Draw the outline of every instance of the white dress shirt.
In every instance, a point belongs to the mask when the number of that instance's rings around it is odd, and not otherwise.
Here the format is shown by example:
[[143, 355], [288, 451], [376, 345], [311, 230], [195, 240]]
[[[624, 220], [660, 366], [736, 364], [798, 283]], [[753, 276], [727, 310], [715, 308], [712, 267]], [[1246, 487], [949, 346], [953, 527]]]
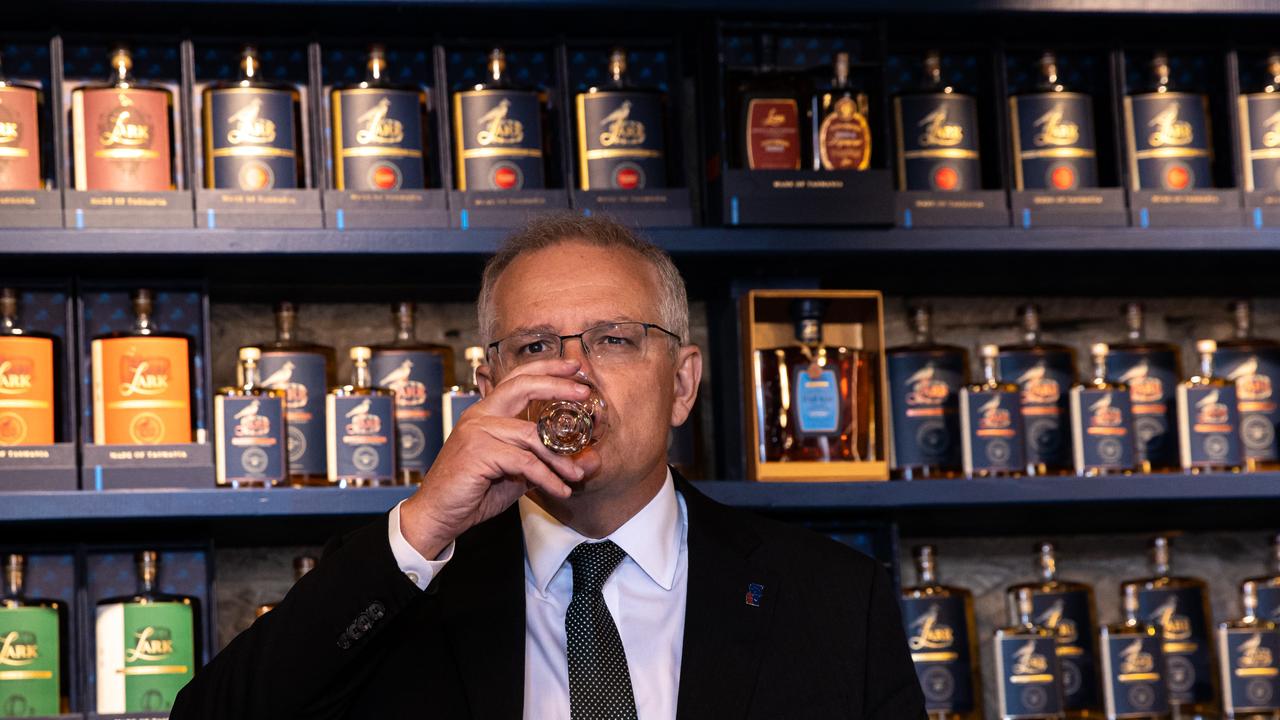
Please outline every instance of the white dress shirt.
[[[671, 719], [676, 715], [686, 603], [688, 564], [686, 504], [669, 474], [654, 499], [608, 537], [628, 554], [602, 587], [602, 595], [619, 631], [627, 659], [639, 720]], [[525, 546], [525, 609], [526, 617], [524, 699], [524, 719], [539, 720], [570, 717], [565, 616], [572, 597], [572, 568], [566, 558], [579, 543], [591, 540], [555, 520], [528, 497], [518, 501]], [[389, 540], [396, 562], [409, 579], [423, 590], [453, 556], [452, 544], [435, 560], [426, 560], [402, 537], [398, 506], [390, 513]]]

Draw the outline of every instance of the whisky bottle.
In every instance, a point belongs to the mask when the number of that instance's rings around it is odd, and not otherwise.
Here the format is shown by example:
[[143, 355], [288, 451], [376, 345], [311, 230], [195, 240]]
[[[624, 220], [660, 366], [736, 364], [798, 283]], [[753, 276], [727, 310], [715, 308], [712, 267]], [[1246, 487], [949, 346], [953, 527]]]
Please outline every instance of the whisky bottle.
[[455, 141], [457, 149], [457, 185], [459, 190], [496, 190], [540, 189], [545, 187], [543, 120], [544, 107], [538, 91], [513, 85], [507, 76], [506, 56], [503, 50], [495, 47], [489, 54], [485, 81], [453, 94]]
[[1147, 87], [1124, 98], [1124, 114], [1131, 190], [1181, 191], [1213, 186], [1211, 139], [1209, 133], [1208, 97], [1204, 95], [1177, 91], [1172, 82], [1169, 59], [1166, 53], [1159, 51], [1152, 56]]
[[1280, 440], [1276, 437], [1280, 426], [1280, 399], [1274, 394], [1280, 386], [1280, 342], [1257, 337], [1253, 334], [1251, 302], [1239, 299], [1231, 304], [1234, 321], [1233, 337], [1219, 341], [1214, 357], [1214, 366], [1226, 380], [1235, 384], [1239, 411], [1239, 431], [1248, 470], [1280, 470]]
[[[294, 572], [293, 576], [295, 585], [305, 575], [313, 569], [317, 562], [316, 558], [309, 556], [297, 556], [293, 562], [293, 568]], [[278, 603], [267, 603], [258, 606], [255, 610], [255, 618], [260, 617], [274, 609]]]
[[386, 191], [420, 189], [427, 187], [425, 126], [428, 104], [426, 91], [422, 87], [390, 83], [385, 49], [378, 44], [369, 49], [365, 79], [358, 83], [334, 87], [330, 94], [332, 123], [334, 183], [337, 190], [366, 191]]
[[448, 391], [444, 393], [442, 413], [443, 431], [443, 437], [445, 441], [459, 421], [463, 412], [482, 398], [478, 387], [475, 383], [477, 369], [485, 362], [485, 349], [480, 346], [470, 346], [465, 349], [464, 356], [470, 367], [467, 383], [451, 386]]
[[[1, 288], [0, 293], [0, 446], [33, 445], [47, 445], [55, 442], [58, 410], [55, 401], [55, 390], [60, 372], [57, 361], [59, 343], [53, 335], [26, 330], [18, 322], [18, 292], [12, 288]], [[0, 94], [0, 106], [4, 98]]]
[[856, 92], [850, 81], [850, 58], [848, 52], [838, 52], [833, 63], [834, 76], [827, 87], [814, 94], [811, 104], [813, 163], [813, 170], [865, 170], [871, 165], [872, 137], [867, 119], [869, 112], [869, 98], [866, 92]]
[[610, 54], [607, 80], [576, 95], [578, 168], [580, 189], [625, 190], [666, 187], [665, 132], [665, 95], [658, 90], [633, 86], [627, 79], [627, 52], [617, 47]]
[[1274, 622], [1257, 614], [1258, 599], [1256, 583], [1246, 580], [1241, 586], [1242, 616], [1236, 620], [1220, 623], [1217, 635], [1222, 688], [1224, 717], [1230, 720], [1280, 720], [1280, 630]]
[[204, 164], [205, 187], [254, 191], [305, 186], [303, 153], [298, 150], [301, 140], [301, 100], [298, 87], [264, 82], [257, 49], [247, 44], [242, 48], [238, 79], [210, 84], [202, 92], [205, 157]]
[[443, 442], [442, 399], [443, 388], [453, 385], [454, 353], [450, 346], [419, 342], [415, 337], [415, 303], [404, 301], [391, 306], [396, 336], [390, 343], [372, 346], [372, 357], [369, 366], [374, 386], [395, 391], [396, 425], [398, 432], [398, 476], [402, 484], [418, 484], [434, 460]]
[[96, 607], [97, 712], [105, 714], [166, 711], [170, 709], [179, 690], [189, 682], [201, 657], [201, 617], [199, 600], [194, 597], [159, 592], [160, 557], [157, 552], [148, 550], [137, 553], [138, 591], [132, 595], [101, 600]]
[[1239, 431], [1240, 427], [1236, 385], [1214, 374], [1214, 360], [1217, 346], [1214, 340], [1199, 340], [1195, 345], [1200, 358], [1200, 373], [1185, 380], [1177, 387], [1177, 406], [1181, 465], [1187, 472], [1240, 471], [1244, 463]]
[[921, 545], [913, 550], [917, 575], [917, 585], [903, 589], [901, 603], [910, 652], [925, 699], [929, 720], [977, 720], [982, 717], [979, 653], [972, 593], [968, 590], [939, 584], [936, 563], [937, 554], [934, 545]]
[[996, 630], [993, 644], [999, 717], [1004, 720], [1065, 718], [1061, 665], [1057, 654], [1058, 640], [1057, 633], [1036, 623], [1033, 614], [1033, 593], [1030, 588], [1021, 588], [1010, 600], [1011, 625]]
[[26, 558], [16, 553], [4, 556], [3, 583], [0, 587], [0, 718], [53, 716], [68, 712], [69, 660], [68, 616], [66, 602], [25, 597]]
[[824, 301], [803, 298], [793, 304], [797, 344], [786, 347], [756, 350], [753, 358], [760, 443], [759, 454], [761, 461], [866, 461], [876, 459], [875, 405], [874, 394], [878, 384], [875, 358], [870, 352], [850, 347], [824, 345], [823, 338]]
[[1074, 385], [1070, 395], [1074, 465], [1077, 475], [1088, 476], [1132, 473], [1136, 464], [1132, 406], [1129, 388], [1124, 384], [1106, 380], [1109, 348], [1105, 343], [1095, 343], [1091, 349], [1094, 370], [1092, 378], [1087, 382]]
[[288, 475], [288, 468], [285, 393], [283, 389], [265, 388], [260, 381], [259, 365], [261, 350], [255, 347], [240, 348], [236, 385], [220, 389], [214, 399], [217, 481], [220, 486], [236, 488], [247, 487], [272, 487], [284, 483]]
[[1159, 630], [1155, 625], [1144, 622], [1140, 616], [1139, 588], [1135, 584], [1124, 585], [1122, 600], [1123, 621], [1102, 626], [1099, 631], [1105, 702], [1107, 720], [1170, 720], [1170, 707], [1164, 679], [1166, 663]]
[[94, 444], [131, 444], [148, 445], [192, 442], [193, 417], [191, 399], [191, 340], [186, 335], [161, 331], [153, 321], [153, 292], [147, 289], [138, 289], [131, 297], [134, 321], [131, 329], [98, 337], [91, 341]]
[[1160, 629], [1163, 652], [1166, 656], [1165, 679], [1170, 705], [1176, 718], [1217, 718], [1217, 693], [1211, 644], [1208, 586], [1201, 579], [1171, 576], [1171, 555], [1169, 538], [1157, 537], [1152, 540], [1150, 555], [1153, 576], [1122, 583], [1122, 594], [1136, 593], [1139, 600], [1139, 617]]
[[1057, 655], [1059, 660], [1066, 718], [1097, 718], [1102, 706], [1092, 629], [1097, 624], [1093, 588], [1087, 584], [1057, 579], [1056, 548], [1051, 542], [1040, 542], [1034, 548], [1039, 581], [1010, 586], [1006, 592], [1008, 604], [1015, 605], [1021, 593], [1031, 593], [1032, 620], [1040, 626], [1055, 633], [1057, 641]]
[[1142, 471], [1167, 471], [1180, 468], [1176, 435], [1177, 421], [1175, 389], [1182, 377], [1179, 348], [1171, 343], [1149, 340], [1145, 334], [1144, 307], [1135, 301], [1124, 306], [1127, 329], [1126, 341], [1111, 344], [1107, 362], [1107, 381], [1128, 385], [1133, 414], [1133, 421], [1138, 463]]
[[41, 120], [44, 97], [42, 91], [36, 86], [10, 81], [0, 69], [0, 149], [0, 190], [6, 191], [21, 190], [39, 190], [44, 188], [44, 174], [42, 165]]
[[1250, 578], [1257, 590], [1258, 602], [1257, 610], [1260, 617], [1280, 623], [1280, 532], [1272, 537], [1269, 548], [1267, 567], [1268, 575], [1260, 577]]
[[325, 449], [325, 396], [329, 387], [336, 385], [335, 354], [332, 347], [305, 342], [299, 339], [297, 327], [298, 308], [294, 303], [285, 301], [277, 304], [275, 310], [276, 336], [273, 341], [260, 344], [262, 354], [259, 368], [263, 387], [285, 390], [289, 482], [293, 486], [328, 485]]
[[1022, 343], [1000, 347], [999, 366], [1001, 376], [1017, 383], [1021, 390], [1022, 413], [1025, 421], [1028, 470], [1033, 475], [1060, 474], [1072, 471], [1072, 441], [1069, 420], [1069, 390], [1076, 382], [1075, 352], [1066, 345], [1043, 342], [1041, 334], [1039, 306], [1028, 304], [1019, 309], [1024, 338]]
[[893, 427], [891, 466], [894, 477], [908, 480], [957, 476], [962, 470], [960, 431], [959, 392], [969, 375], [967, 353], [960, 347], [935, 343], [932, 332], [931, 309], [925, 305], [912, 308], [909, 314], [914, 336], [910, 344], [888, 349], [886, 354]]
[[1245, 191], [1280, 192], [1280, 155], [1275, 151], [1280, 145], [1280, 127], [1277, 122], [1280, 111], [1280, 52], [1272, 51], [1265, 60], [1265, 70], [1268, 82], [1255, 92], [1244, 92], [1237, 98], [1240, 136], [1243, 149], [1243, 178]]
[[397, 438], [395, 416], [395, 391], [374, 386], [369, 363], [372, 353], [369, 347], [357, 346], [349, 350], [353, 365], [352, 384], [333, 387], [326, 397], [328, 479], [331, 485], [339, 487], [366, 487], [398, 484], [397, 465]]
[[917, 91], [896, 96], [893, 104], [898, 163], [898, 190], [968, 191], [981, 189], [981, 168], [979, 159], [977, 103], [973, 97], [958, 92], [943, 79], [941, 54], [937, 51], [930, 51], [924, 56], [922, 81]]
[[760, 62], [754, 74], [745, 78], [733, 88], [740, 120], [741, 167], [751, 170], [799, 170], [805, 155], [801, 130], [800, 95], [791, 79], [776, 70], [777, 53], [775, 38], [766, 32], [760, 36]]
[[173, 125], [174, 97], [166, 87], [141, 83], [132, 74], [132, 56], [126, 47], [117, 46], [110, 53], [111, 75], [106, 83], [82, 85], [71, 90], [71, 113], [74, 183], [75, 190], [128, 191], [168, 191], [176, 188], [173, 161], [174, 144]]
[[982, 381], [960, 389], [960, 413], [963, 469], [967, 477], [1019, 476], [1026, 470], [1025, 434], [1018, 385], [1001, 381], [997, 360], [999, 346], [985, 345], [981, 347], [982, 365]]
[[1088, 94], [1070, 91], [1062, 82], [1056, 55], [1046, 51], [1040, 58], [1038, 83], [1032, 92], [1014, 95], [1009, 100], [1016, 190], [1042, 190], [1065, 191], [1097, 187], [1096, 143], [1094, 137], [1092, 99]]

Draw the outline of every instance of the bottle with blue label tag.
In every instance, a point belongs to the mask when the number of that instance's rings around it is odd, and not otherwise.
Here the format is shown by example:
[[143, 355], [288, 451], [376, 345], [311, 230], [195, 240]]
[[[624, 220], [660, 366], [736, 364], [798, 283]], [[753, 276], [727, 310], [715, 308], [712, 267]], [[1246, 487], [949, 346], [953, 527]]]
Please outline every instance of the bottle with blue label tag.
[[330, 92], [330, 109], [332, 120], [334, 187], [339, 190], [374, 192], [421, 189], [427, 186], [427, 174], [424, 161], [427, 146], [426, 137], [427, 95], [424, 87], [395, 84], [390, 81], [386, 49], [376, 44], [369, 49], [364, 81], [338, 86]]
[[1280, 146], [1280, 89], [1280, 53], [1272, 52], [1265, 58], [1265, 74], [1267, 81], [1257, 92], [1243, 93], [1238, 97], [1238, 114], [1243, 152], [1243, 189], [1247, 191], [1280, 192], [1280, 154], [1275, 149]]
[[1245, 463], [1240, 436], [1239, 414], [1236, 384], [1216, 375], [1214, 363], [1217, 346], [1216, 341], [1203, 339], [1195, 343], [1200, 360], [1200, 371], [1177, 387], [1177, 403], [1180, 453], [1182, 468], [1188, 472], [1239, 472]]
[[657, 89], [632, 85], [627, 75], [627, 52], [622, 47], [611, 50], [605, 80], [575, 95], [576, 108], [579, 187], [584, 190], [638, 190], [648, 188], [663, 188], [667, 186], [665, 153], [666, 95]]
[[1271, 538], [1269, 549], [1267, 567], [1268, 575], [1249, 579], [1256, 587], [1258, 599], [1258, 616], [1280, 624], [1280, 532]]
[[1233, 337], [1218, 341], [1213, 363], [1218, 373], [1235, 386], [1239, 411], [1239, 432], [1247, 469], [1252, 470], [1280, 470], [1280, 398], [1276, 394], [1280, 384], [1280, 342], [1255, 336], [1253, 331], [1251, 302], [1239, 299], [1230, 306], [1234, 321]]
[[918, 90], [896, 96], [893, 101], [894, 123], [898, 162], [898, 189], [948, 192], [981, 190], [982, 185], [978, 130], [978, 107], [975, 97], [960, 92], [944, 79], [942, 54], [932, 49], [922, 59], [923, 78]]
[[277, 304], [275, 310], [276, 338], [260, 345], [262, 354], [259, 368], [263, 386], [285, 391], [289, 483], [293, 486], [325, 486], [329, 484], [326, 466], [325, 439], [325, 395], [336, 382], [334, 349], [329, 346], [307, 342], [301, 339], [298, 329], [298, 308], [294, 303], [286, 301]]
[[1153, 576], [1122, 583], [1122, 594], [1136, 593], [1139, 600], [1139, 618], [1159, 628], [1165, 660], [1165, 684], [1174, 716], [1181, 718], [1218, 718], [1218, 678], [1215, 672], [1208, 585], [1199, 578], [1171, 576], [1171, 546], [1169, 538], [1160, 536], [1151, 540], [1150, 557]]
[[1105, 343], [1095, 343], [1091, 349], [1094, 369], [1093, 376], [1088, 382], [1075, 385], [1071, 391], [1070, 400], [1074, 462], [1077, 475], [1090, 476], [1117, 474], [1130, 474], [1135, 468], [1136, 460], [1131, 399], [1127, 385], [1106, 380], [1109, 348]]
[[1180, 470], [1177, 437], [1176, 387], [1183, 376], [1180, 367], [1180, 349], [1174, 344], [1148, 339], [1145, 328], [1145, 313], [1142, 303], [1131, 302], [1123, 307], [1127, 328], [1125, 341], [1111, 344], [1107, 360], [1107, 381], [1128, 385], [1133, 417], [1134, 435], [1138, 466], [1143, 472]]
[[959, 406], [959, 393], [965, 380], [969, 376], [967, 352], [961, 347], [936, 343], [933, 338], [930, 307], [920, 306], [909, 310], [914, 339], [910, 344], [886, 350], [893, 435], [891, 466], [894, 477], [908, 480], [955, 477], [962, 472]]
[[1021, 588], [1010, 600], [1011, 625], [998, 629], [995, 633], [993, 647], [996, 675], [997, 703], [997, 716], [1003, 720], [1044, 720], [1066, 718], [1060, 662], [1057, 653], [1057, 633], [1037, 623], [1034, 618], [1034, 594], [1030, 588]]
[[1032, 303], [1018, 308], [1023, 331], [1023, 342], [1000, 347], [999, 368], [1002, 377], [1017, 384], [1021, 391], [1021, 403], [1024, 422], [1028, 472], [1035, 475], [1065, 474], [1073, 471], [1071, 430], [1069, 418], [1069, 391], [1076, 381], [1076, 364], [1074, 350], [1066, 345], [1045, 342], [1042, 337], [1040, 308]]
[[297, 86], [264, 82], [258, 50], [252, 46], [242, 48], [238, 79], [214, 83], [202, 91], [202, 103], [204, 143], [204, 184], [206, 188], [221, 188], [256, 191], [305, 187], [304, 152], [299, 151], [302, 146], [302, 116], [300, 91]]
[[1150, 59], [1147, 87], [1124, 97], [1124, 119], [1127, 144], [1130, 186], [1132, 190], [1182, 191], [1213, 187], [1212, 166], [1213, 153], [1209, 128], [1208, 98], [1205, 94], [1176, 91], [1169, 56], [1160, 50]]
[[1097, 624], [1093, 588], [1089, 584], [1058, 579], [1055, 545], [1050, 542], [1039, 542], [1034, 547], [1039, 581], [1011, 586], [1006, 592], [1007, 601], [1013, 605], [1024, 591], [1032, 593], [1032, 620], [1043, 628], [1053, 631], [1057, 639], [1057, 656], [1060, 664], [1065, 718], [1096, 718], [1101, 707], [1093, 628]]
[[1094, 137], [1092, 97], [1085, 93], [1073, 92], [1065, 86], [1059, 73], [1057, 56], [1051, 52], [1044, 52], [1039, 62], [1039, 78], [1034, 91], [1013, 95], [1009, 101], [1014, 159], [1015, 189], [1065, 191], [1097, 187], [1096, 143]]
[[444, 388], [453, 385], [454, 353], [450, 346], [421, 342], [415, 338], [415, 306], [413, 302], [403, 301], [391, 306], [396, 336], [391, 342], [373, 346], [370, 367], [374, 386], [394, 390], [396, 399], [396, 423], [398, 431], [398, 476], [403, 484], [418, 484], [434, 460], [443, 442], [442, 399]]
[[288, 473], [286, 414], [286, 394], [284, 390], [264, 387], [260, 382], [259, 365], [261, 350], [256, 347], [240, 348], [236, 385], [220, 389], [214, 399], [215, 439], [217, 481], [220, 486], [236, 488], [247, 487], [271, 487], [285, 483]]
[[967, 477], [1019, 476], [1026, 472], [1025, 442], [1019, 389], [1017, 384], [1002, 382], [997, 363], [1000, 348], [995, 345], [985, 345], [981, 347], [982, 363], [982, 378], [980, 382], [963, 388], [959, 394], [963, 469]]
[[966, 589], [942, 585], [938, 581], [936, 548], [931, 544], [914, 547], [913, 554], [917, 575], [917, 586], [903, 588], [901, 599], [903, 618], [909, 647], [930, 720], [980, 720], [982, 712], [979, 653], [972, 593]]
[[465, 349], [464, 356], [470, 368], [466, 383], [452, 386], [444, 393], [442, 410], [443, 436], [445, 441], [460, 420], [462, 413], [481, 399], [481, 394], [475, 382], [477, 369], [486, 361], [485, 347], [471, 346]]
[[370, 347], [358, 346], [349, 350], [353, 366], [352, 380], [350, 384], [332, 388], [326, 397], [326, 437], [328, 477], [330, 485], [340, 487], [364, 487], [399, 485], [397, 471], [397, 451], [399, 444], [395, 419], [395, 391], [375, 386], [369, 364], [372, 354]]
[[1168, 720], [1170, 709], [1164, 677], [1165, 661], [1159, 628], [1143, 620], [1140, 615], [1139, 588], [1135, 585], [1126, 585], [1123, 591], [1122, 604], [1123, 620], [1119, 623], [1101, 626], [1099, 633], [1105, 706], [1105, 717], [1109, 720]]
[[1242, 616], [1236, 620], [1222, 623], [1218, 626], [1218, 643], [1223, 699], [1223, 716], [1229, 720], [1280, 720], [1280, 631], [1275, 622], [1258, 614], [1257, 585], [1252, 581], [1246, 581], [1241, 585]]
[[547, 109], [543, 101], [544, 94], [535, 89], [513, 86], [508, 74], [506, 53], [499, 47], [489, 53], [484, 81], [453, 93], [454, 140], [456, 145], [456, 181], [458, 190], [506, 191], [525, 189], [541, 189], [545, 188], [544, 133]]

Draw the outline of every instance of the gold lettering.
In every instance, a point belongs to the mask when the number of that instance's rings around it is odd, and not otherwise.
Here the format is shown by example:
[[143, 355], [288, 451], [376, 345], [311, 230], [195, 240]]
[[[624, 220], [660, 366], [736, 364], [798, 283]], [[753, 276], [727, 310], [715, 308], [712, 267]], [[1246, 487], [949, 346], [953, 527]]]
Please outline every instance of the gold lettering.
[[1269, 667], [1274, 663], [1271, 649], [1261, 646], [1262, 637], [1260, 633], [1255, 633], [1239, 647], [1239, 665], [1243, 668], [1260, 668]]
[[618, 145], [638, 145], [644, 143], [646, 138], [645, 127], [642, 122], [628, 119], [631, 109], [631, 101], [624, 101], [619, 107], [609, 114], [599, 124], [607, 129], [598, 136], [601, 144], [606, 147]]
[[19, 140], [19, 132], [20, 126], [18, 122], [14, 121], [5, 121], [0, 123], [0, 144], [12, 143]]
[[227, 135], [228, 142], [234, 145], [245, 143], [254, 144], [270, 144], [276, 140], [276, 125], [272, 120], [260, 117], [262, 105], [261, 99], [256, 98], [228, 118], [228, 122], [233, 126]]
[[173, 639], [152, 639], [157, 633], [157, 629], [149, 626], [134, 634], [138, 641], [135, 647], [130, 649], [126, 653], [126, 662], [151, 661], [158, 661], [164, 659], [173, 652]]
[[23, 394], [30, 391], [32, 387], [32, 376], [29, 372], [25, 373], [19, 372], [11, 372], [12, 366], [12, 361], [7, 360], [0, 364], [0, 394]]
[[1062, 121], [1065, 114], [1064, 106], [1060, 103], [1033, 122], [1033, 126], [1042, 129], [1033, 139], [1034, 144], [1038, 146], [1068, 146], [1076, 144], [1079, 140], [1079, 128], [1076, 123]]
[[1149, 144], [1153, 147], [1188, 145], [1193, 139], [1193, 132], [1190, 122], [1178, 120], [1179, 106], [1178, 102], [1172, 102], [1166, 109], [1157, 114], [1149, 121], [1148, 126], [1156, 128], [1149, 137]]
[[[17, 631], [12, 631], [3, 637], [0, 643], [0, 665], [14, 667], [20, 667], [32, 664], [39, 656], [39, 649], [34, 637], [21, 638]], [[27, 639], [25, 643], [20, 642], [20, 639]]]
[[120, 93], [118, 96], [119, 106], [105, 118], [107, 129], [102, 132], [99, 139], [101, 145], [109, 147], [114, 145], [130, 147], [146, 146], [150, 144], [151, 138], [150, 128], [145, 116], [135, 110], [130, 110], [134, 103], [126, 93]]
[[1012, 669], [1013, 675], [1028, 675], [1044, 673], [1048, 668], [1048, 661], [1046, 656], [1035, 653], [1035, 640], [1030, 640], [1015, 652], [1015, 663]]
[[945, 107], [939, 105], [937, 109], [927, 115], [918, 123], [918, 127], [926, 128], [925, 132], [920, 136], [919, 141], [922, 146], [952, 147], [961, 143], [964, 136], [964, 130], [959, 124], [947, 124], [947, 113]]
[[1121, 651], [1122, 660], [1119, 674], [1128, 674], [1147, 673], [1154, 670], [1154, 659], [1151, 654], [1142, 651], [1142, 641], [1139, 637]]
[[1262, 138], [1264, 146], [1270, 148], [1280, 145], [1280, 111], [1277, 111], [1261, 123], [1267, 129]]
[[494, 144], [504, 145], [521, 143], [524, 138], [524, 132], [523, 123], [518, 120], [507, 117], [511, 102], [507, 99], [502, 99], [499, 104], [479, 118], [478, 123], [482, 128], [477, 134], [476, 139], [479, 144], [483, 146]]
[[356, 141], [361, 144], [400, 144], [404, 139], [403, 124], [399, 121], [388, 117], [390, 109], [390, 102], [389, 98], [383, 98], [378, 104], [358, 117], [357, 124], [363, 126], [356, 134]]
[[910, 624], [912, 628], [919, 628], [919, 632], [910, 637], [908, 643], [911, 650], [916, 651], [927, 649], [941, 649], [951, 647], [954, 641], [954, 629], [938, 621], [940, 609], [936, 604]]
[[130, 381], [121, 385], [120, 392], [122, 396], [127, 397], [135, 395], [155, 395], [162, 394], [168, 390], [168, 374], [148, 374], [149, 364], [144, 361], [139, 363]]
[[1165, 641], [1179, 641], [1188, 639], [1191, 635], [1190, 621], [1188, 617], [1176, 614], [1177, 604], [1177, 597], [1171, 597], [1152, 613], [1151, 617], [1162, 629], [1162, 635]]

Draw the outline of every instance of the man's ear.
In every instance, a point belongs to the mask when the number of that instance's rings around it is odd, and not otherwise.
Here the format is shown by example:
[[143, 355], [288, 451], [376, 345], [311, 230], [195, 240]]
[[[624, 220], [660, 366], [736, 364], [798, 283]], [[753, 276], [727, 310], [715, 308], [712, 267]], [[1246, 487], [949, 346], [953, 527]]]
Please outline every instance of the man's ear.
[[670, 421], [672, 427], [680, 426], [686, 421], [697, 399], [703, 368], [700, 349], [695, 345], [686, 345], [679, 349], [675, 364], [673, 402]]
[[492, 368], [488, 363], [484, 363], [476, 368], [474, 381], [479, 389], [482, 397], [487, 397], [496, 384], [496, 380], [492, 377]]

